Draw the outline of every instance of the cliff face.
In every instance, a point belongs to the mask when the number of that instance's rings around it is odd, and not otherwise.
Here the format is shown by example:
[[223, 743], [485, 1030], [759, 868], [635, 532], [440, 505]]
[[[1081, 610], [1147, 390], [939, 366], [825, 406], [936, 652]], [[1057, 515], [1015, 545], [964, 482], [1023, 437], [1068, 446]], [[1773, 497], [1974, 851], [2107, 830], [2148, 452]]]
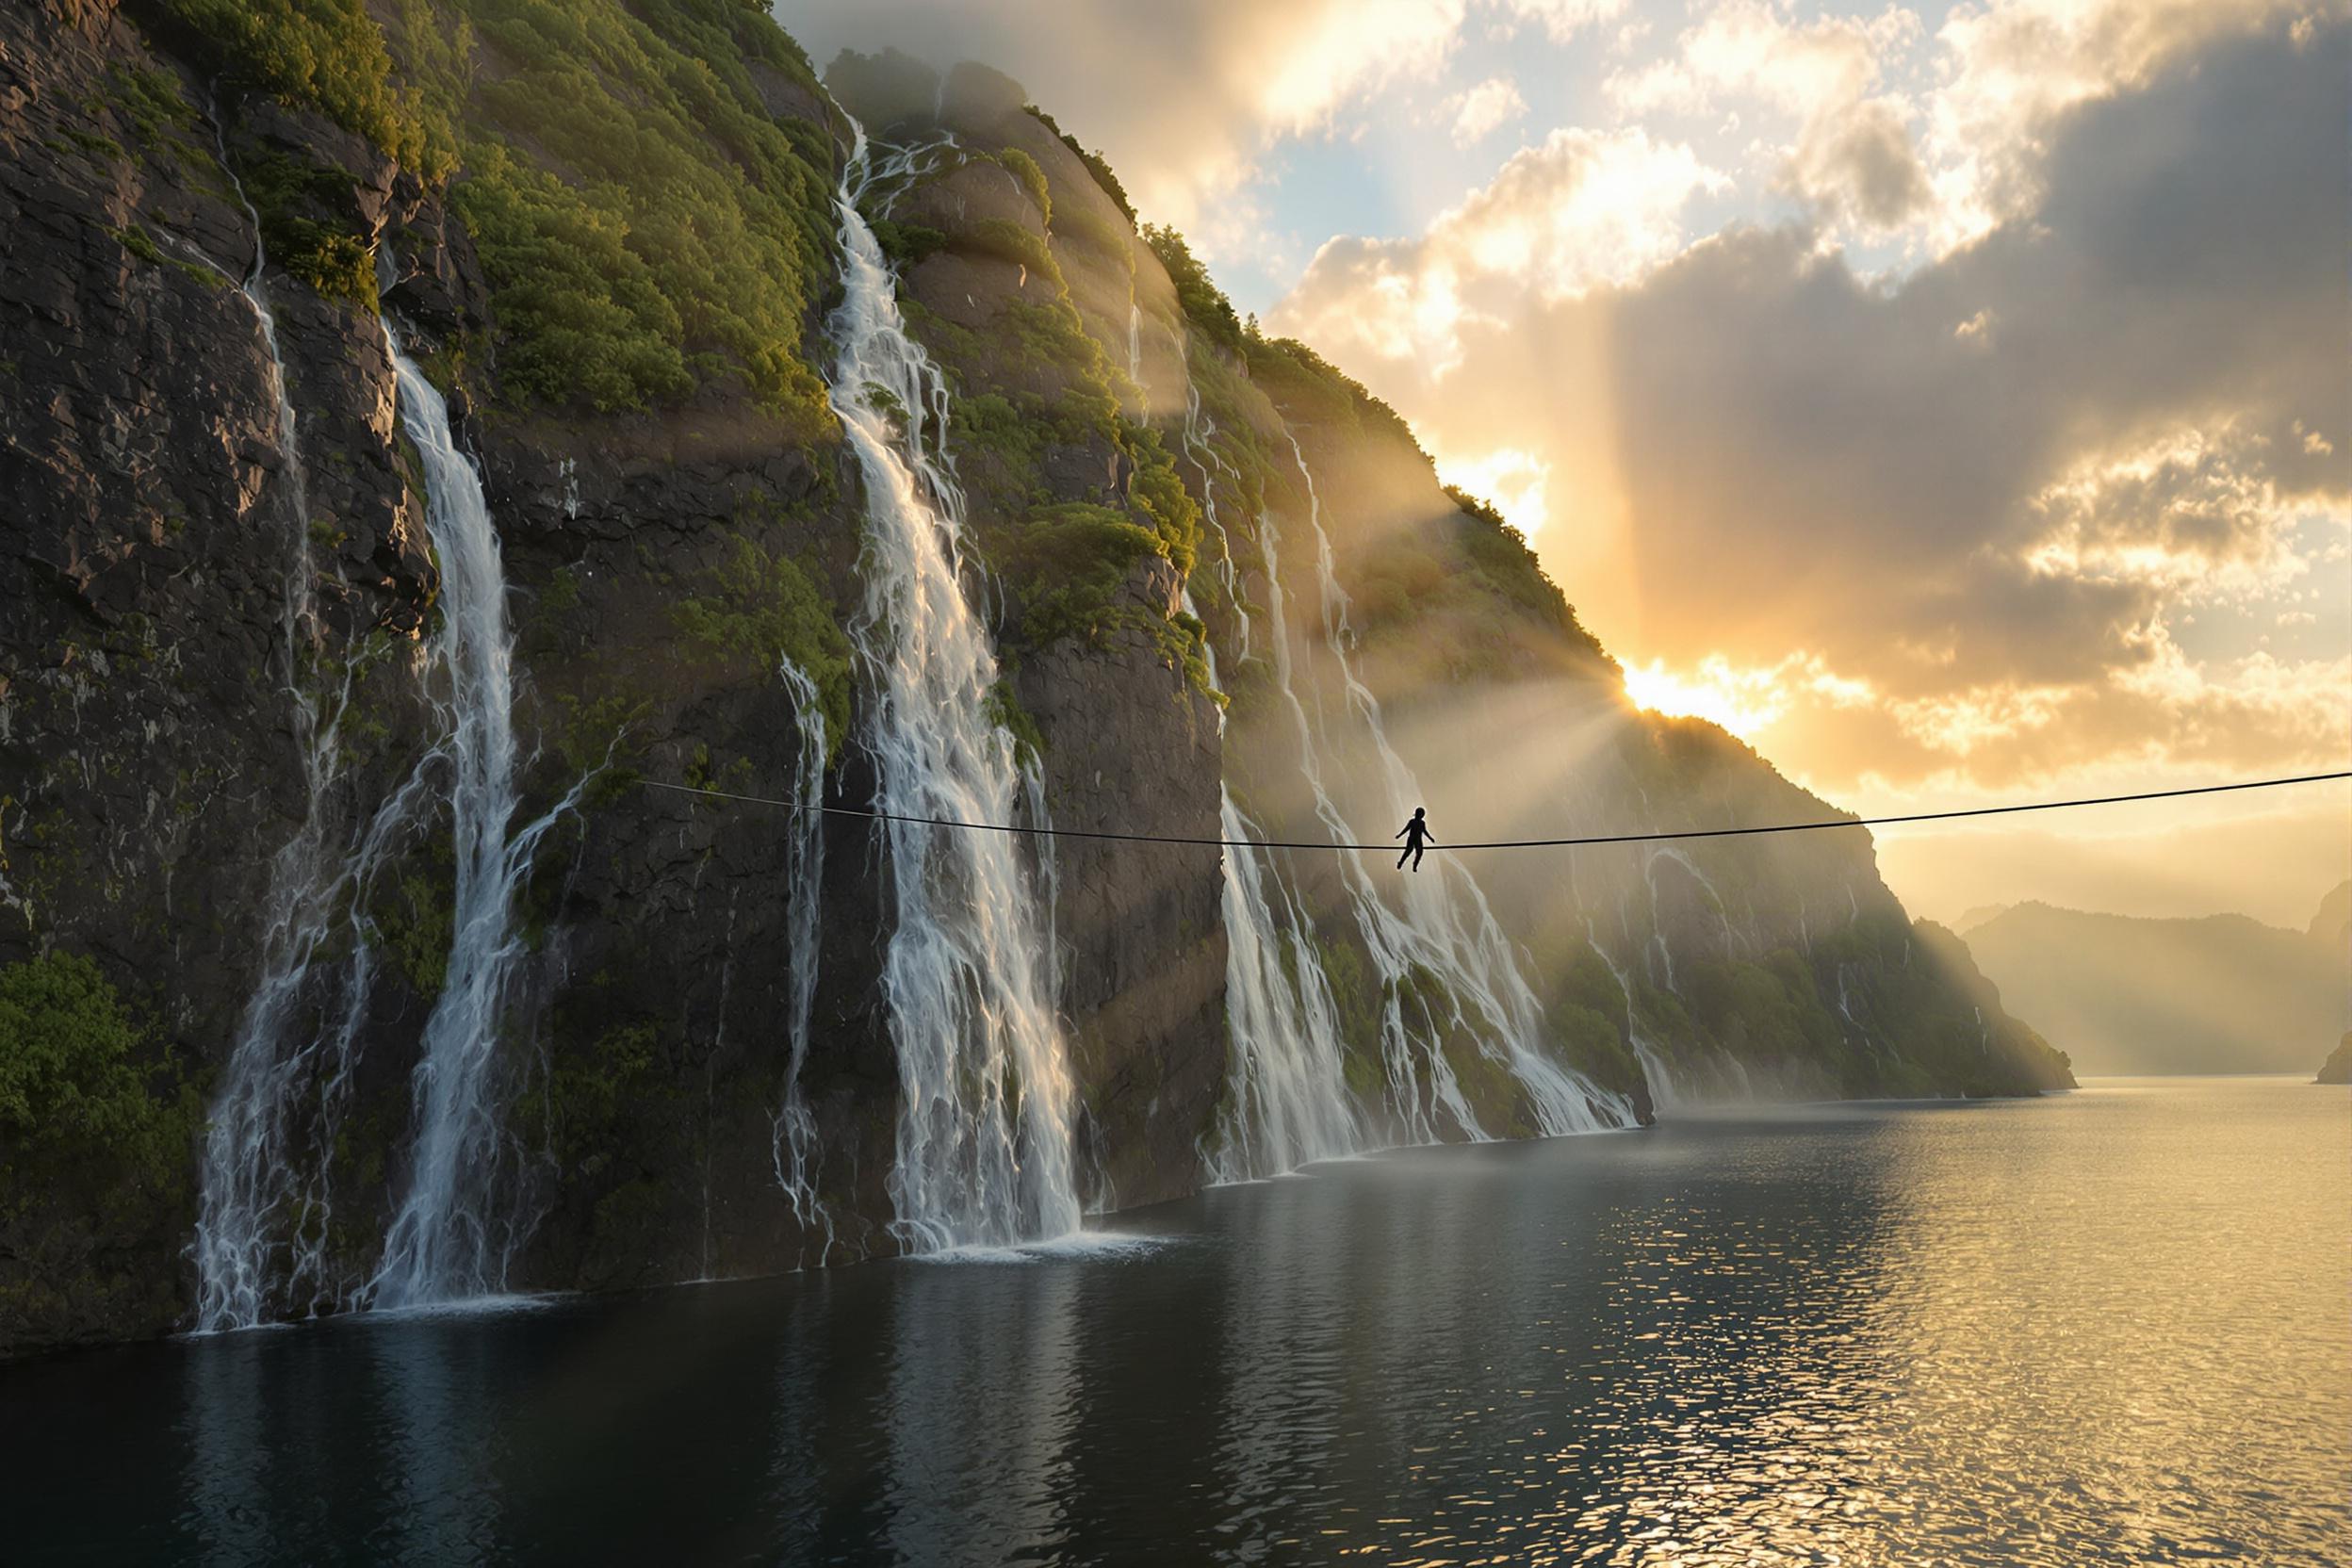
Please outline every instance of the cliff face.
[[[495, 1131], [467, 1168], [505, 1287], [609, 1287], [772, 1270], [887, 1250], [900, 1070], [882, 975], [894, 867], [872, 823], [824, 822], [812, 950], [794, 941], [800, 815], [640, 781], [786, 801], [808, 787], [852, 809], [875, 797], [858, 633], [867, 497], [823, 387], [841, 268], [833, 199], [852, 132], [794, 47], [755, 8], [711, 0], [547, 10], [531, 0], [401, 0], [301, 25], [332, 80], [397, 86], [323, 100], [270, 72], [286, 41], [225, 35], [216, 8], [56, 0], [0, 15], [0, 1350], [160, 1331], [206, 1313], [224, 1158], [273, 1173], [246, 1196], [258, 1314], [293, 1316], [362, 1302], [416, 1168], [416, 1067], [463, 940], [450, 607], [384, 324], [447, 395], [494, 518], [514, 633], [514, 839], [532, 823], [488, 1035]], [[966, 596], [984, 609], [1004, 675], [989, 702], [1061, 829], [1217, 839], [1222, 781], [1261, 837], [1325, 840], [1294, 713], [1384, 713], [1326, 733], [1331, 808], [1385, 838], [1385, 741], [1454, 837], [1759, 821], [1824, 810], [1718, 730], [1642, 716], [1514, 536], [1440, 490], [1408, 431], [1312, 354], [1244, 333], [1174, 237], [1140, 235], [1107, 175], [995, 73], [846, 60], [831, 84], [895, 148], [861, 204], [896, 268], [906, 318], [955, 390], [944, 431], [967, 519]], [[1806, 1090], [2011, 1092], [2066, 1079], [1947, 940], [1906, 924], [1856, 832], [1702, 852], [1621, 850], [1476, 862], [1506, 969], [1605, 1119], [1754, 1071]], [[1197, 1189], [1233, 1106], [1226, 870], [1216, 849], [1068, 838], [1029, 861], [1049, 900], [1084, 1200], [1136, 1204]], [[1283, 983], [1328, 993], [1357, 1113], [1394, 1136], [1451, 1076], [1465, 1106], [1433, 1135], [1537, 1132], [1547, 1116], [1477, 1037], [1467, 970], [1383, 958], [1336, 856], [1266, 855], [1297, 911]], [[806, 986], [809, 1186], [784, 1185], [793, 1010]], [[1431, 1054], [1402, 1086], [1381, 1042], [1402, 1018]]]

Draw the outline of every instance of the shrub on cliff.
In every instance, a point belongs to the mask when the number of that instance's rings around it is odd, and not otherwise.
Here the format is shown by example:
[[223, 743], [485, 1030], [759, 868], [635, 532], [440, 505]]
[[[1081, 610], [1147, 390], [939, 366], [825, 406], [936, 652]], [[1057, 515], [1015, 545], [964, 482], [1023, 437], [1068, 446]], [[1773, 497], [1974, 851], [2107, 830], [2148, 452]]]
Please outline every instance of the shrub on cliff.
[[1228, 298], [1191, 252], [1182, 234], [1170, 227], [1145, 224], [1140, 233], [1173, 282], [1180, 305], [1187, 318], [1214, 342], [1233, 352], [1241, 353], [1245, 337], [1241, 322]]
[[753, 63], [812, 85], [799, 51], [762, 10], [727, 0], [668, 0], [629, 8], [609, 0], [565, 6], [547, 0], [470, 0], [469, 8], [489, 61], [463, 111], [466, 172], [451, 194], [480, 250], [505, 344], [503, 392], [525, 400], [609, 411], [678, 405], [700, 389], [737, 385], [803, 436], [832, 428], [822, 384], [802, 353], [802, 343], [831, 257], [830, 143], [820, 127], [770, 113], [750, 73]]
[[9, 1174], [20, 1162], [91, 1161], [110, 1166], [139, 1180], [170, 1183], [186, 1152], [188, 1126], [175, 1082], [157, 1093], [135, 1059], [141, 1037], [95, 963], [76, 955], [56, 952], [0, 969], [0, 1122]]
[[374, 143], [431, 181], [443, 178], [454, 162], [454, 146], [446, 119], [429, 107], [415, 87], [396, 84], [385, 39], [362, 0], [151, 0], [168, 24], [195, 38], [198, 56], [208, 70], [293, 107], [315, 107], [331, 120]]
[[170, 1315], [171, 1280], [123, 1270], [120, 1259], [129, 1250], [182, 1233], [189, 1222], [191, 1151], [202, 1115], [196, 1097], [169, 1061], [141, 1060], [145, 1037], [98, 968], [85, 956], [55, 952], [0, 968], [0, 1355], [35, 1327], [72, 1323], [78, 1334], [112, 1338]]

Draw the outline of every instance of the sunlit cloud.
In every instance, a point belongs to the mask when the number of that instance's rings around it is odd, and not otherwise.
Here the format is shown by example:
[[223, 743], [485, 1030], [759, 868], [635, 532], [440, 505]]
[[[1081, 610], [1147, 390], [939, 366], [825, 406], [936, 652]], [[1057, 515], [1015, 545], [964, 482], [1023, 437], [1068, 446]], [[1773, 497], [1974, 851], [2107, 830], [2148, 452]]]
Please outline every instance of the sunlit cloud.
[[1560, 129], [1509, 159], [1491, 183], [1437, 219], [1421, 237], [1405, 241], [1333, 240], [1325, 246], [1272, 318], [1279, 330], [1307, 338], [1334, 353], [1412, 359], [1441, 378], [1460, 358], [1459, 332], [1466, 320], [1493, 318], [1485, 302], [1506, 302], [1528, 292], [1543, 300], [1571, 298], [1599, 286], [1628, 282], [1679, 252], [1686, 240], [1681, 213], [1693, 195], [1724, 183], [1684, 144], [1657, 142], [1641, 130], [1606, 135]]
[[1926, 100], [1923, 153], [1936, 192], [1936, 243], [1943, 251], [1969, 242], [1997, 225], [2029, 212], [2041, 193], [2040, 167], [2052, 131], [2068, 109], [2145, 84], [2159, 72], [2218, 39], [2255, 31], [2283, 17], [2341, 19], [2345, 11], [2335, 0], [1999, 0], [1955, 7], [1936, 33], [1938, 82]]
[[1440, 452], [1432, 453], [1442, 479], [1496, 505], [1531, 540], [1542, 532], [1549, 515], [1546, 494], [1551, 476], [1551, 465], [1536, 453], [1514, 448], [1500, 448], [1469, 459]]
[[1515, 84], [1507, 77], [1488, 77], [1468, 90], [1449, 96], [1440, 106], [1441, 114], [1450, 120], [1451, 135], [1457, 146], [1469, 147], [1478, 143], [1507, 124], [1514, 122], [1527, 113], [1527, 106]]
[[1875, 694], [1869, 681], [1838, 675], [1818, 656], [1800, 652], [1771, 665], [1740, 665], [1719, 655], [1709, 655], [1692, 667], [1676, 669], [1658, 660], [1625, 664], [1625, 692], [1640, 707], [1664, 715], [1702, 717], [1744, 739], [1756, 740], [1802, 702], [1833, 709], [1857, 708], [1871, 704]]
[[1916, 13], [1895, 7], [1869, 18], [1825, 15], [1797, 24], [1759, 0], [1729, 0], [1680, 35], [1674, 54], [1611, 74], [1605, 89], [1621, 112], [1635, 118], [1664, 112], [1690, 115], [1744, 106], [1762, 109], [1794, 125], [1791, 139], [1776, 148], [1779, 181], [1829, 217], [1850, 219], [1870, 229], [1890, 229], [1911, 217], [1931, 196], [1929, 182], [1913, 147], [1909, 126], [1917, 108], [1901, 93], [1880, 91], [1887, 59], [1916, 44], [1922, 33]]
[[1492, 0], [1493, 8], [1506, 24], [1538, 24], [1554, 41], [1566, 41], [1582, 31], [1623, 15], [1628, 8], [1630, 0]]

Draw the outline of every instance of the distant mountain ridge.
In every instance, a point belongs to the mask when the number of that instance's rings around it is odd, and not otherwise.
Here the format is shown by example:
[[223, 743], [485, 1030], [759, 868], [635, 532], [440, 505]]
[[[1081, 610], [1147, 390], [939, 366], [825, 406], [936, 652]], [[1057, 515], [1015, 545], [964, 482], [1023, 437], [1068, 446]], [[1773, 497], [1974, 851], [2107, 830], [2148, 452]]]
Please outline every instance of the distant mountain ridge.
[[2009, 1007], [2071, 1054], [2078, 1072], [2095, 1074], [2307, 1071], [2352, 1022], [2352, 880], [2329, 891], [2305, 931], [2270, 926], [2237, 913], [2181, 919], [2151, 919], [2066, 909], [2037, 902], [1971, 912], [1962, 926], [1965, 941]]

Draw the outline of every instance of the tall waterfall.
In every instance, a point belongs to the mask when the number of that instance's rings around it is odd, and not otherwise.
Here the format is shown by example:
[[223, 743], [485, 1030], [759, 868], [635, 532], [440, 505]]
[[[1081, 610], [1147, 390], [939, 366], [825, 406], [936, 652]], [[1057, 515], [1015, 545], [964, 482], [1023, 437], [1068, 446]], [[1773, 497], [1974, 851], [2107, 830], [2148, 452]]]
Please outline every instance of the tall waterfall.
[[[206, 1126], [200, 1178], [199, 1216], [190, 1253], [198, 1276], [197, 1326], [204, 1332], [255, 1326], [273, 1314], [335, 1304], [341, 1289], [325, 1253], [335, 1201], [325, 1165], [349, 1085], [351, 1054], [374, 972], [374, 954], [365, 923], [351, 918], [350, 903], [395, 846], [424, 793], [415, 778], [385, 802], [354, 841], [335, 842], [336, 815], [330, 797], [340, 770], [339, 722], [350, 696], [352, 666], [348, 662], [331, 703], [320, 687], [324, 673], [305, 657], [319, 646], [306, 472], [297, 438], [297, 418], [264, 278], [267, 260], [259, 222], [222, 145], [221, 165], [254, 227], [253, 263], [237, 286], [253, 311], [270, 367], [280, 466], [278, 501], [289, 540], [281, 624], [285, 668], [305, 793], [302, 823], [273, 857], [263, 916], [261, 974], [244, 1010]], [[321, 960], [337, 944], [347, 949], [340, 960]]]
[[407, 1187], [387, 1233], [383, 1261], [363, 1295], [368, 1306], [391, 1308], [461, 1298], [502, 1288], [514, 1238], [494, 1194], [503, 1154], [498, 1067], [500, 1028], [521, 939], [514, 926], [514, 903], [544, 833], [574, 803], [578, 787], [546, 815], [510, 835], [517, 806], [513, 650], [500, 547], [478, 470], [456, 445], [443, 397], [404, 352], [387, 321], [385, 341], [397, 374], [400, 420], [424, 463], [428, 526], [441, 572], [440, 620], [432, 657], [445, 687], [434, 694], [443, 715], [455, 865], [452, 936], [442, 988], [427, 1022], [413, 1082], [413, 1133]]
[[[1404, 874], [1397, 890], [1401, 912], [1381, 896], [1357, 855], [1341, 857], [1362, 933], [1384, 984], [1382, 1046], [1394, 1111], [1407, 1138], [1432, 1142], [1446, 1131], [1440, 1114], [1473, 1139], [1487, 1137], [1464, 1094], [1446, 1043], [1466, 1039], [1516, 1080], [1545, 1136], [1631, 1122], [1631, 1109], [1556, 1061], [1544, 1043], [1542, 1009], [1473, 875], [1454, 858], [1441, 854], [1433, 862], [1434, 875]], [[1417, 781], [1387, 741], [1379, 702], [1354, 673], [1348, 596], [1339, 584], [1312, 473], [1294, 434], [1289, 438], [1309, 501], [1325, 647], [1343, 682], [1348, 713], [1378, 757], [1387, 817], [1401, 823], [1421, 801]], [[1296, 694], [1276, 557], [1276, 532], [1270, 513], [1263, 521], [1278, 681], [1300, 733], [1303, 769], [1314, 792], [1317, 813], [1337, 843], [1363, 841], [1331, 799], [1321, 774], [1322, 704], [1313, 721]], [[1606, 1121], [1593, 1111], [1595, 1102], [1609, 1106]]]
[[[894, 920], [882, 977], [901, 1077], [895, 1162], [889, 1182], [895, 1238], [910, 1251], [1012, 1242], [1075, 1231], [1082, 1217], [1073, 1177], [1073, 1084], [1049, 987], [1051, 962], [1039, 896], [1010, 835], [960, 831], [893, 820], [883, 825]], [[860, 564], [866, 595], [851, 636], [870, 696], [867, 742], [876, 766], [876, 809], [905, 816], [1004, 824], [1042, 792], [1027, 788], [1009, 736], [989, 718], [989, 698], [999, 674], [992, 648], [959, 583], [963, 504], [944, 451], [946, 382], [903, 328], [890, 274], [858, 205], [872, 164], [861, 127], [838, 198], [846, 294], [832, 322], [839, 351], [830, 398], [860, 462], [867, 492], [867, 527]]]
[[785, 826], [790, 836], [786, 855], [789, 960], [787, 1033], [790, 1052], [783, 1102], [776, 1123], [775, 1173], [805, 1234], [821, 1229], [825, 1237], [815, 1261], [824, 1265], [834, 1241], [833, 1221], [818, 1194], [816, 1181], [822, 1152], [801, 1080], [809, 1046], [819, 955], [824, 771], [829, 743], [816, 683], [788, 658], [781, 665], [781, 677], [793, 700], [799, 744], [792, 798], [798, 808]]
[[[1217, 1184], [1257, 1179], [1359, 1150], [1363, 1131], [1346, 1086], [1336, 1009], [1308, 921], [1268, 850], [1233, 847], [1264, 839], [1220, 779], [1220, 837], [1226, 841], [1221, 906], [1228, 939], [1226, 970], [1230, 1050], [1225, 1100], [1207, 1153], [1210, 1179]], [[1233, 587], [1231, 547], [1218, 514], [1211, 462], [1231, 474], [1208, 438], [1214, 432], [1188, 380], [1183, 445], [1201, 475], [1205, 517], [1219, 541], [1239, 645], [1249, 647], [1249, 617]], [[1216, 649], [1207, 649], [1212, 685], [1218, 685]]]

